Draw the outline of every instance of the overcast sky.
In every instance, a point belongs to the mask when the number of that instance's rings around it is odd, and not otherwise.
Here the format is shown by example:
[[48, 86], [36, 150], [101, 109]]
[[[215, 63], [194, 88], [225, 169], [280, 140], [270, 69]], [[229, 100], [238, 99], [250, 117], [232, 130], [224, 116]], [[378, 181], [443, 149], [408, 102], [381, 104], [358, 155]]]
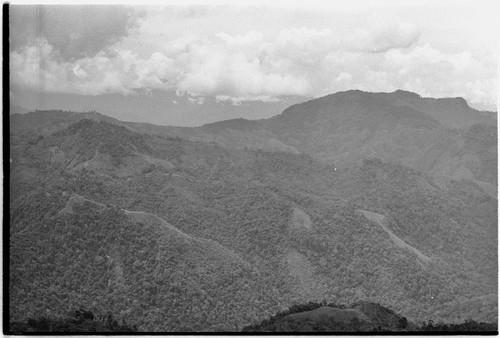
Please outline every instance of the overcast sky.
[[433, 97], [463, 97], [473, 105], [496, 105], [497, 79], [498, 17], [489, 2], [473, 1], [459, 5], [432, 5], [431, 1], [423, 5], [403, 6], [392, 5], [368, 7], [369, 2], [335, 2], [336, 6], [319, 5], [303, 6], [226, 5], [112, 6], [11, 6], [10, 11], [11, 44], [10, 61], [12, 96], [19, 90], [90, 96], [110, 94], [118, 98], [122, 95], [150, 95], [151, 91], [194, 98], [198, 104], [204, 97], [237, 104], [247, 101], [275, 101], [287, 95], [315, 97], [350, 89], [381, 92], [402, 89]]

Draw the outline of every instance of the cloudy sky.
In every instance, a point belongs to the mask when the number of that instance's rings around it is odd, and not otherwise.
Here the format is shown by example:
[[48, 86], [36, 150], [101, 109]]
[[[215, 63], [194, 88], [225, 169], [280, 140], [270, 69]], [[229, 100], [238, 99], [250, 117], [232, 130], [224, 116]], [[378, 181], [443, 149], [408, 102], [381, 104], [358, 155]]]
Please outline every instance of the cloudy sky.
[[[71, 101], [101, 102], [105, 99], [107, 107], [124, 102], [168, 100], [170, 104], [163, 112], [159, 103], [150, 112], [147, 105], [141, 105], [141, 111], [120, 118], [153, 122], [146, 115], [162, 116], [161, 123], [194, 125], [210, 121], [183, 111], [184, 121], [179, 123], [179, 112], [175, 112], [175, 104], [192, 104], [199, 111], [208, 101], [232, 106], [283, 102], [288, 97], [307, 99], [349, 89], [383, 92], [405, 89], [429, 97], [464, 97], [473, 107], [493, 109], [496, 105], [497, 83], [498, 20], [490, 2], [476, 2], [442, 5], [430, 2], [403, 6], [388, 4], [369, 7], [369, 2], [334, 2], [335, 6], [326, 4], [298, 5], [222, 5], [114, 6], [12, 6], [10, 10], [10, 49], [11, 101], [28, 109], [49, 103], [71, 109]], [[249, 114], [249, 118], [263, 117]]]

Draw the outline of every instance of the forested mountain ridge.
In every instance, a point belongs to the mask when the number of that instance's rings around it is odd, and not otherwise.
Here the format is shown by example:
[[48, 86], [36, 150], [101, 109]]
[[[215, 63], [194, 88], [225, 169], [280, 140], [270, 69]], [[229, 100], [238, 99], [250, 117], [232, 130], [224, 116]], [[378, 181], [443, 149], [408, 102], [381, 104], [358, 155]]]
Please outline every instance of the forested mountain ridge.
[[[486, 160], [487, 154], [496, 159], [496, 121], [468, 107], [463, 99], [438, 99], [422, 98], [415, 94], [399, 91], [392, 93], [367, 93], [359, 91], [348, 91], [330, 95], [290, 107], [281, 114], [266, 121], [268, 127], [283, 142], [322, 160], [327, 160], [339, 166], [347, 167], [357, 163], [363, 158], [378, 158], [395, 163], [401, 163], [422, 171], [458, 178], [474, 179], [496, 183], [496, 164]], [[463, 144], [471, 141], [467, 135], [474, 134], [479, 128], [494, 136], [486, 139], [474, 152], [467, 151]], [[481, 173], [476, 169], [479, 164]]]
[[9, 116], [10, 122], [10, 130], [11, 136], [20, 136], [25, 137], [29, 135], [37, 137], [41, 135], [46, 135], [66, 127], [73, 123], [77, 122], [82, 119], [90, 119], [98, 121], [107, 121], [116, 124], [120, 124], [120, 121], [102, 114], [95, 112], [77, 113], [68, 111], [56, 110], [39, 110], [23, 114], [16, 113]]
[[[67, 314], [68, 306], [81, 306], [100, 313], [110, 311], [148, 331], [235, 331], [264, 319], [294, 304], [313, 300], [349, 304], [368, 300], [387, 306], [417, 323], [429, 319], [460, 323], [469, 318], [482, 321], [497, 321], [497, 202], [478, 180], [456, 179], [381, 159], [365, 159], [347, 168], [319, 160], [305, 151], [294, 151], [281, 141], [274, 148], [226, 147], [219, 140], [195, 141], [191, 138], [198, 128], [180, 135], [181, 130], [100, 119], [79, 119], [27, 140], [23, 137], [11, 139], [10, 218], [11, 319], [17, 321], [41, 311], [59, 315]], [[464, 154], [486, 150], [481, 161], [472, 161], [477, 175], [486, 176], [497, 152], [488, 152], [495, 135], [486, 124], [459, 131], [468, 137], [461, 150]], [[223, 128], [245, 132], [251, 142], [258, 139], [253, 132], [272, 133], [261, 128], [266, 121], [241, 121], [223, 122]], [[384, 216], [383, 226], [365, 216], [362, 210]], [[429, 128], [439, 127], [435, 118], [423, 117]], [[199, 128], [212, 132], [220, 128], [217, 124]], [[409, 247], [413, 248], [429, 259], [423, 261]]]
[[[98, 121], [102, 120], [130, 128], [138, 132], [158, 136], [180, 137], [193, 141], [216, 143], [226, 148], [247, 149], [308, 154], [321, 161], [326, 161], [339, 167], [347, 167], [357, 164], [364, 158], [379, 158], [392, 163], [400, 163], [424, 172], [446, 177], [474, 180], [486, 184], [486, 189], [494, 190], [496, 185], [497, 132], [495, 115], [471, 109], [463, 98], [425, 98], [413, 93], [399, 90], [392, 93], [372, 93], [353, 90], [329, 95], [291, 106], [275, 117], [265, 120], [249, 121], [241, 118], [213, 123], [200, 127], [191, 128], [160, 126], [143, 123], [123, 122], [94, 113], [80, 114], [80, 118], [89, 118]], [[62, 112], [39, 111], [35, 116], [14, 114], [11, 126], [17, 133], [21, 130], [34, 130], [38, 133], [51, 130], [58, 126], [66, 126], [77, 118], [73, 112], [64, 120]], [[46, 124], [50, 119], [58, 123]], [[477, 134], [483, 142], [477, 142]], [[37, 125], [28, 122], [36, 121]]]

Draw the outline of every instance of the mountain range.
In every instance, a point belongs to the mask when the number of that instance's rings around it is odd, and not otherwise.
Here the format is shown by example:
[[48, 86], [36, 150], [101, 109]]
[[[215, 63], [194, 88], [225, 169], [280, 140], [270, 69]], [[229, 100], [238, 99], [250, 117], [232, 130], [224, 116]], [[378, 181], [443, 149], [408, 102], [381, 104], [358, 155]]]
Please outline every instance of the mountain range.
[[373, 93], [346, 91], [294, 105], [272, 118], [261, 120], [234, 119], [195, 127], [174, 127], [122, 121], [94, 112], [40, 111], [10, 115], [10, 321], [21, 321], [40, 313], [62, 316], [80, 305], [100, 314], [109, 311], [147, 331], [237, 331], [296, 304], [315, 300], [347, 304], [371, 301], [391, 308], [415, 323], [430, 319], [461, 323], [466, 319], [497, 322], [497, 115], [472, 109], [462, 98], [430, 99], [409, 92]]

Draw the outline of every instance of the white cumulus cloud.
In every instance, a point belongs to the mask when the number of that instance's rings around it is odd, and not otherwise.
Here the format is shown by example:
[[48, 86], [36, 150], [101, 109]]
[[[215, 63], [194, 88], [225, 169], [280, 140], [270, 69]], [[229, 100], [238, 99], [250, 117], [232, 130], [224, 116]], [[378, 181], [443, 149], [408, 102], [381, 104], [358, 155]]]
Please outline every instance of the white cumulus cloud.
[[[285, 95], [318, 96], [352, 88], [373, 91], [390, 91], [400, 88], [415, 91], [422, 95], [437, 96], [463, 96], [471, 102], [491, 102], [496, 93], [496, 64], [494, 58], [480, 58], [466, 50], [459, 52], [444, 52], [436, 46], [422, 42], [419, 26], [394, 16], [371, 15], [360, 24], [353, 26], [347, 34], [338, 34], [334, 27], [300, 26], [287, 25], [275, 30], [261, 28], [257, 22], [247, 31], [237, 26], [237, 18], [231, 18], [228, 8], [228, 22], [234, 22], [239, 29], [233, 32], [218, 22], [207, 24], [217, 12], [196, 6], [197, 10], [150, 11], [138, 20], [127, 36], [97, 53], [79, 58], [67, 58], [47, 40], [39, 39], [34, 43], [11, 51], [11, 78], [14, 84], [44, 91], [96, 95], [107, 93], [120, 93], [126, 95], [154, 90], [175, 90], [180, 95], [189, 95], [193, 102], [202, 104], [204, 96], [213, 96], [219, 101], [227, 101], [236, 104], [249, 100], [274, 101]], [[175, 22], [175, 15], [183, 17]], [[169, 22], [174, 22], [176, 26], [169, 26]]]
[[368, 18], [365, 26], [357, 29], [352, 40], [351, 48], [358, 51], [367, 52], [379, 53], [388, 51], [392, 49], [403, 48], [407, 48], [418, 41], [420, 34], [418, 27], [414, 24], [408, 22], [404, 22], [396, 18], [392, 18], [379, 15], [373, 15]]

